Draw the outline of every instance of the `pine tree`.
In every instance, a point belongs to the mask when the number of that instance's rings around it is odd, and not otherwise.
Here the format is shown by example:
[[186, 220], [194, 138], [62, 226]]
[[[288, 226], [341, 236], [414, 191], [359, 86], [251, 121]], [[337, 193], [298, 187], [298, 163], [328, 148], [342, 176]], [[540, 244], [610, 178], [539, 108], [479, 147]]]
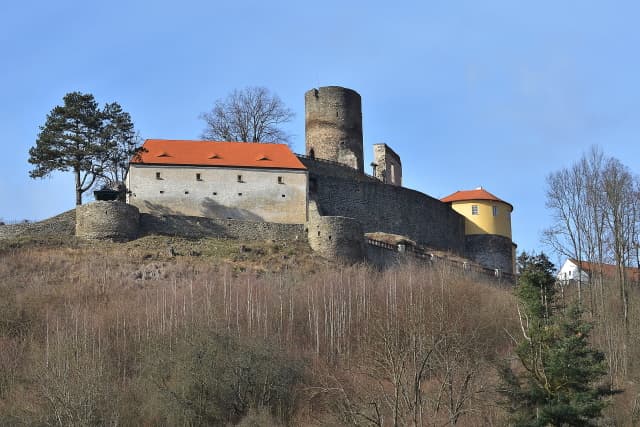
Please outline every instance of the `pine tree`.
[[129, 113], [123, 110], [121, 106], [117, 103], [106, 103], [101, 113], [102, 114], [103, 126], [101, 136], [106, 151], [102, 159], [101, 170], [99, 181], [103, 186], [114, 188], [124, 187], [124, 182], [128, 169], [129, 162], [132, 157], [141, 151], [140, 143], [140, 139], [135, 130], [133, 122]]
[[588, 340], [592, 325], [582, 319], [582, 313], [578, 306], [573, 306], [563, 311], [555, 303], [553, 267], [545, 255], [531, 256], [523, 254], [520, 260], [521, 273], [516, 291], [519, 300], [518, 309], [523, 337], [517, 346], [515, 353], [520, 366], [515, 370], [510, 366], [503, 367], [504, 392], [514, 424], [520, 426], [593, 426], [607, 403], [603, 398], [612, 392], [597, 385], [607, 371], [603, 353], [591, 347]]
[[104, 109], [100, 110], [97, 103], [92, 95], [78, 92], [70, 92], [63, 97], [64, 105], [54, 107], [47, 116], [45, 124], [40, 129], [35, 146], [29, 150], [29, 163], [35, 165], [34, 169], [29, 173], [32, 178], [40, 178], [48, 176], [52, 171], [73, 171], [75, 178], [76, 205], [82, 204], [82, 194], [92, 188], [97, 179], [123, 179], [122, 169], [126, 169], [128, 161], [136, 150], [137, 139], [130, 116], [116, 103], [106, 104]]

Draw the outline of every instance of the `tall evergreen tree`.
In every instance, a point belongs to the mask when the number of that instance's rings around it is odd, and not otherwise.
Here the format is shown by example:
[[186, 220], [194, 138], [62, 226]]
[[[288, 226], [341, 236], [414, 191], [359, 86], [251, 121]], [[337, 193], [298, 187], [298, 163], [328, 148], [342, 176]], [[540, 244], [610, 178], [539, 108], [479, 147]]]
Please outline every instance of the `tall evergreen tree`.
[[126, 166], [138, 143], [130, 116], [117, 103], [107, 104], [102, 111], [92, 95], [78, 92], [70, 92], [63, 97], [63, 105], [54, 107], [47, 116], [45, 124], [40, 129], [35, 146], [29, 150], [29, 162], [36, 167], [29, 173], [32, 178], [40, 178], [48, 176], [52, 171], [73, 171], [75, 178], [76, 205], [82, 204], [82, 195], [94, 185], [96, 181], [101, 178], [107, 181], [113, 178], [124, 179], [122, 171]]
[[123, 110], [118, 103], [114, 102], [105, 104], [102, 113], [103, 128], [101, 136], [103, 145], [106, 149], [103, 159], [99, 181], [105, 186], [116, 188], [123, 185], [128, 168], [129, 161], [140, 149], [140, 139], [135, 130], [133, 122], [129, 113]]
[[588, 341], [591, 325], [582, 319], [582, 313], [577, 305], [562, 311], [555, 302], [553, 266], [544, 254], [533, 256], [524, 254], [520, 258], [520, 277], [516, 291], [519, 301], [518, 310], [523, 338], [519, 341], [515, 353], [520, 366], [514, 370], [511, 366], [505, 366], [502, 371], [505, 386], [503, 392], [515, 425], [536, 427], [549, 426], [593, 426], [607, 403], [603, 398], [612, 393], [607, 389], [597, 384], [607, 372], [603, 353], [592, 348]]

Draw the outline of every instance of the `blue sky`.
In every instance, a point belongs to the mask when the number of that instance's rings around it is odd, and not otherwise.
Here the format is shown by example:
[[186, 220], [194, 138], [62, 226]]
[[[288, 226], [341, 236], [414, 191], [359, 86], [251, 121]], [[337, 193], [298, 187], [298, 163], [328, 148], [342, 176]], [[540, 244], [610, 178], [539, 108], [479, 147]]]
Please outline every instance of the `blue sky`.
[[606, 154], [619, 158], [636, 173], [640, 173], [640, 57], [639, 2], [623, 1], [398, 1], [392, 2], [329, 0], [318, 2], [280, 1], [122, 1], [96, 2], [59, 0], [51, 2], [25, 0], [0, 4], [0, 127], [2, 134], [0, 165], [0, 217], [8, 220], [44, 218], [74, 207], [72, 175], [57, 173], [43, 180], [29, 179], [28, 153], [48, 112], [70, 91], [92, 93], [100, 103], [118, 101], [131, 115], [143, 138], [196, 139], [204, 126], [198, 116], [235, 88], [263, 85], [279, 95], [298, 115], [285, 129], [293, 135], [293, 150], [304, 152], [304, 91], [318, 86], [339, 85], [357, 90], [362, 95], [366, 166], [371, 162], [371, 144], [384, 141], [402, 156], [405, 186], [439, 197], [480, 186], [513, 204], [513, 233], [520, 250], [541, 250], [540, 233], [551, 221], [545, 207], [545, 176], [577, 160], [591, 145], [598, 144]]

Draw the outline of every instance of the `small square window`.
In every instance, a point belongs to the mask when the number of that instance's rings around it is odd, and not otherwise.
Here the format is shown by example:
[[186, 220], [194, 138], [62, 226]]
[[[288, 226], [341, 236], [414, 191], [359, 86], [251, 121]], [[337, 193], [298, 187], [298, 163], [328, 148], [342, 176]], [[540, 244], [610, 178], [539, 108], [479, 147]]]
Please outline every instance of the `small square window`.
[[241, 182], [239, 183], [243, 182], [242, 175], [237, 175], [237, 182]]
[[287, 196], [284, 194], [282, 194], [281, 197], [284, 198]]
[[472, 215], [477, 215], [479, 214], [479, 210], [478, 205], [472, 205]]
[[202, 178], [200, 173], [196, 173], [196, 180], [198, 181], [202, 181]]
[[164, 190], [160, 190], [160, 194], [164, 194]]
[[159, 180], [163, 178], [161, 178], [161, 174], [160, 172], [156, 172], [156, 179]]
[[189, 194], [189, 191], [185, 191], [184, 193], [185, 195]]
[[284, 182], [283, 183], [283, 178], [282, 176], [278, 176], [277, 179], [277, 183], [279, 184], [283, 184]]
[[242, 196], [242, 193], [238, 193], [238, 196]]
[[492, 210], [493, 214], [494, 217], [498, 215], [498, 207], [496, 206], [492, 206]]
[[217, 196], [217, 192], [213, 192], [214, 197], [216, 194]]

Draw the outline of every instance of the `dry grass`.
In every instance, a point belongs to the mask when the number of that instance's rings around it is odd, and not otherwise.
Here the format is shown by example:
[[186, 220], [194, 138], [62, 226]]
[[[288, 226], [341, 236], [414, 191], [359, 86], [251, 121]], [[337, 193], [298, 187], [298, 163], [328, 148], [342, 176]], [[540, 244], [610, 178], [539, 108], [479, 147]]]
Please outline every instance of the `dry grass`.
[[[316, 260], [305, 245], [245, 242], [212, 239], [194, 240], [150, 236], [126, 244], [104, 243], [90, 245], [79, 241], [15, 241], [0, 248], [0, 424], [88, 424], [165, 425], [169, 424], [316, 425], [503, 425], [505, 412], [498, 405], [496, 364], [509, 355], [513, 347], [508, 334], [518, 334], [514, 301], [510, 291], [470, 280], [453, 270], [424, 268], [411, 263], [382, 273], [363, 266], [344, 267]], [[620, 395], [613, 408], [629, 418], [636, 401], [634, 392]], [[606, 328], [598, 326], [596, 339], [603, 342]]]

